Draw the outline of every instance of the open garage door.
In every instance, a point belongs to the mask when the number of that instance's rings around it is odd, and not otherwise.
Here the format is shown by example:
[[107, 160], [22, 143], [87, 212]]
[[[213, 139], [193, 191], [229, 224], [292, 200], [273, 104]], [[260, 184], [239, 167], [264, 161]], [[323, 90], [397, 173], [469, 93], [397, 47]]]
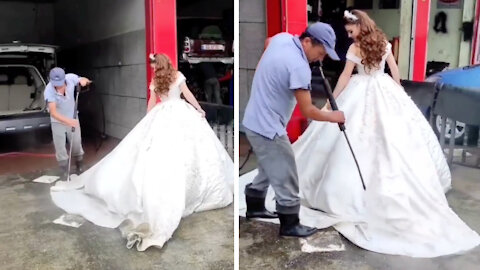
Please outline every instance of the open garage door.
[[[57, 64], [68, 72], [87, 77], [94, 81], [91, 91], [79, 96], [79, 117], [82, 123], [82, 132], [84, 136], [106, 134], [122, 139], [146, 113], [146, 83], [145, 8], [145, 0], [124, 1], [104, 0], [86, 0], [82, 1], [68, 0], [22, 0], [20, 1], [0, 1], [0, 24], [9, 27], [2, 27], [0, 31], [0, 43], [7, 44], [16, 41], [27, 44], [45, 44], [57, 46]], [[42, 73], [49, 73], [52, 63], [38, 70]]]
[[[151, 71], [147, 64], [147, 55], [152, 52], [165, 52], [178, 64], [178, 68], [187, 76], [189, 87], [206, 109], [208, 119], [214, 122], [230, 122], [233, 118], [233, 85], [232, 81], [233, 61], [233, 1], [213, 0], [173, 0], [165, 1], [141, 0], [122, 1], [108, 0], [29, 0], [0, 1], [0, 24], [10, 26], [0, 29], [0, 43], [10, 44], [14, 41], [27, 44], [42, 44], [53, 45], [58, 48], [56, 58], [58, 65], [69, 72], [90, 78], [94, 81], [91, 91], [80, 96], [79, 107], [83, 134], [105, 134], [122, 139], [146, 113], [148, 76]], [[215, 83], [205, 84], [212, 72], [219, 85], [219, 96]], [[39, 71], [46, 73], [52, 68], [50, 64]], [[210, 100], [206, 95], [206, 86], [212, 94]], [[187, 49], [187, 39], [191, 46]], [[168, 34], [173, 38], [164, 38]]]
[[187, 84], [197, 98], [208, 113], [207, 118], [212, 119], [216, 122], [223, 122], [233, 120], [233, 82], [233, 38], [234, 34], [233, 19], [233, 1], [215, 0], [177, 0], [177, 45], [179, 70], [187, 76]]

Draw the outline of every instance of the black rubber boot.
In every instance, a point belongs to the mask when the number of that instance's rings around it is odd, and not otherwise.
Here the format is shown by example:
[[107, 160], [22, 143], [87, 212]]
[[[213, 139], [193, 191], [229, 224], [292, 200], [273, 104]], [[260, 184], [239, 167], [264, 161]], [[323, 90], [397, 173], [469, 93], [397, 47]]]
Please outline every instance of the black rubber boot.
[[83, 172], [83, 160], [77, 160], [76, 163], [76, 174], [79, 175]]
[[59, 165], [60, 171], [60, 175], [59, 173], [60, 179], [58, 180], [65, 181], [68, 179], [68, 165]]
[[300, 224], [298, 216], [298, 212], [297, 214], [282, 214], [278, 213], [278, 214], [280, 221], [280, 230], [279, 232], [280, 236], [293, 237], [307, 237], [312, 235], [317, 232], [317, 229], [306, 226]]
[[265, 198], [261, 198], [253, 197], [246, 195], [246, 202], [247, 206], [246, 217], [247, 219], [256, 218], [264, 218], [268, 219], [279, 218], [276, 214], [269, 211], [265, 208]]

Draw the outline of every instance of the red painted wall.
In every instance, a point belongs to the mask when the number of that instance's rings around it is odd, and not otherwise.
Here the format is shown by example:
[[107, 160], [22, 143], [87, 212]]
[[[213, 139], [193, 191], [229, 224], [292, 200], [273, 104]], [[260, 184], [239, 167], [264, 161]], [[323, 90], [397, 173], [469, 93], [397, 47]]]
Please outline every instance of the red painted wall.
[[177, 68], [178, 62], [177, 42], [176, 15], [176, 0], [145, 0], [146, 36], [146, 56], [147, 90], [147, 102], [149, 97], [149, 93], [148, 86], [151, 80], [153, 73], [149, 61], [149, 53], [164, 53], [170, 57], [175, 68]]
[[417, 4], [415, 30], [414, 58], [413, 73], [413, 81], [424, 81], [425, 77], [427, 60], [428, 42], [429, 19], [430, 15], [430, 0], [416, 0]]
[[[301, 34], [305, 29], [308, 23], [307, 18], [307, 0], [266, 0], [267, 33], [267, 37], [271, 37], [280, 32], [288, 32], [294, 34]], [[298, 107], [296, 107], [288, 124], [287, 125], [287, 131], [291, 142], [295, 142], [302, 133], [306, 127], [307, 123], [307, 119], [302, 115]]]

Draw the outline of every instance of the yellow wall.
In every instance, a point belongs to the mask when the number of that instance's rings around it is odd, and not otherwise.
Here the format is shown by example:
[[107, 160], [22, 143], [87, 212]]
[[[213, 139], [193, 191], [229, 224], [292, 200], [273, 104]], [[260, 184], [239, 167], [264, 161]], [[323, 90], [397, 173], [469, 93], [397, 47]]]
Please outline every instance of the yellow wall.
[[[460, 42], [459, 62], [459, 66], [465, 66], [470, 64], [473, 36], [471, 41], [463, 41], [463, 36]], [[477, 1], [473, 0], [464, 0], [463, 15], [463, 21], [473, 21], [474, 19], [476, 7], [475, 2]]]
[[[459, 62], [459, 55], [460, 41], [462, 37], [462, 33], [460, 30], [462, 22], [462, 9], [437, 9], [437, 1], [433, 0], [431, 3], [429, 36], [428, 41], [428, 52], [427, 57], [428, 61], [441, 61], [450, 63], [450, 67], [457, 67]], [[434, 27], [435, 15], [441, 11], [445, 12], [447, 15], [447, 24], [446, 22], [447, 33], [436, 33], [433, 28]]]
[[401, 13], [399, 26], [400, 30], [400, 39], [398, 64], [401, 78], [404, 79], [409, 79], [410, 67], [411, 44], [412, 26], [412, 14], [413, 0], [401, 0], [400, 9], [401, 9]]
[[384, 32], [387, 35], [388, 39], [392, 39], [394, 37], [398, 37], [400, 32], [400, 9], [378, 9], [380, 0], [373, 0], [373, 9], [369, 10], [365, 10], [369, 15]]

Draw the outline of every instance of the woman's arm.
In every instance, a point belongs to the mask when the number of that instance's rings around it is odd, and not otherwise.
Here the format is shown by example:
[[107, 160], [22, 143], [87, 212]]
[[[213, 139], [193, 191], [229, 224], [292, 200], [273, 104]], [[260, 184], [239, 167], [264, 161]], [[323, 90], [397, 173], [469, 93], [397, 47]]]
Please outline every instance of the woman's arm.
[[347, 60], [346, 63], [345, 67], [339, 78], [334, 90], [333, 93], [334, 98], [337, 98], [344, 89], [348, 83], [351, 77], [353, 70], [356, 64], [349, 60]]
[[[352, 61], [347, 58], [345, 66], [340, 76], [333, 92], [333, 98], [337, 98], [344, 89], [348, 83], [351, 77], [351, 76], [356, 64]], [[347, 52], [347, 54], [357, 55], [361, 54], [359, 52], [359, 47], [355, 45], [355, 43], [351, 44]]]
[[205, 113], [201, 107], [197, 100], [191, 92], [187, 86], [185, 82], [182, 82], [180, 86], [180, 88], [185, 98], [195, 109], [201, 113], [203, 117], [205, 117]]
[[151, 108], [152, 110], [153, 108], [156, 104], [157, 100], [157, 96], [155, 92], [151, 89], [150, 90], [150, 97], [147, 104], [147, 113], [150, 112]]
[[395, 61], [393, 54], [390, 53], [387, 57], [387, 63], [390, 69], [392, 77], [400, 86], [400, 77], [398, 67]]

